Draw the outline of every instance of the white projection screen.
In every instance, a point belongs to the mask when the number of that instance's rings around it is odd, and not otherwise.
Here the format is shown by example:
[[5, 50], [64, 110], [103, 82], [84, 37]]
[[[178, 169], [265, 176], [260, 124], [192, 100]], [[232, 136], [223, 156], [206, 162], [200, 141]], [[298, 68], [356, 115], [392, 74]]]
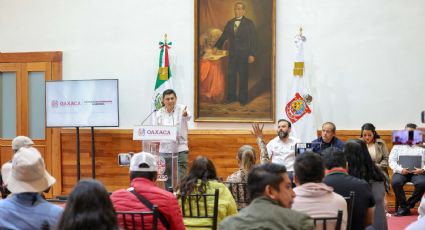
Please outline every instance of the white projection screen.
[[118, 79], [97, 79], [95, 80], [78, 80], [46, 81], [46, 127], [119, 127], [119, 108], [118, 85]]

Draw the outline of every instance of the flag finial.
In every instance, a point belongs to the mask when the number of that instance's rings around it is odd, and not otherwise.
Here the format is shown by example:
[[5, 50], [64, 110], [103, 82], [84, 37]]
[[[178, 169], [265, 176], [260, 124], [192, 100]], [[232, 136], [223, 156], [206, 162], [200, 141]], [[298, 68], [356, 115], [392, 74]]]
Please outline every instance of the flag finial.
[[299, 29], [300, 34], [299, 32], [300, 37], [301, 35], [302, 37], [303, 29], [301, 26]]
[[167, 33], [165, 33], [164, 36], [164, 42], [166, 45], [167, 41]]

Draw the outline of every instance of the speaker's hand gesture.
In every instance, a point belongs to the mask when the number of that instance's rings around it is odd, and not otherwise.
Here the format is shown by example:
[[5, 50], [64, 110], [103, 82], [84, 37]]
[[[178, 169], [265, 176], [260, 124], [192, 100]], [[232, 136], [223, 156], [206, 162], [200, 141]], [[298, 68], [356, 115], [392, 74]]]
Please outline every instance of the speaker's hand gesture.
[[187, 117], [188, 116], [187, 107], [186, 105], [185, 107], [182, 114], [184, 116], [182, 117]]

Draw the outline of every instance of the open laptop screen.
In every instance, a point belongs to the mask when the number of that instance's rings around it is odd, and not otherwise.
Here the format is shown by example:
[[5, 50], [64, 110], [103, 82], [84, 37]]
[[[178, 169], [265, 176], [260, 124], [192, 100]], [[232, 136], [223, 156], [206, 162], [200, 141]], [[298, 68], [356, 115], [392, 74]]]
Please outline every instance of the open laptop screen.
[[407, 169], [409, 170], [413, 170], [416, 168], [421, 168], [423, 167], [422, 156], [413, 155], [403, 155], [399, 156], [399, 163], [402, 167]]

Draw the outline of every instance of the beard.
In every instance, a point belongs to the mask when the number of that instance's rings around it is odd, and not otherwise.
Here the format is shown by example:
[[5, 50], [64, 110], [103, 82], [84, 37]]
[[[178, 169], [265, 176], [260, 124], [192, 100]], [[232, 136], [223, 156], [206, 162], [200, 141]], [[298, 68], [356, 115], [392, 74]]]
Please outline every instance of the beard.
[[283, 139], [281, 138], [287, 138], [289, 134], [289, 132], [287, 131], [279, 131], [278, 134], [279, 138]]

